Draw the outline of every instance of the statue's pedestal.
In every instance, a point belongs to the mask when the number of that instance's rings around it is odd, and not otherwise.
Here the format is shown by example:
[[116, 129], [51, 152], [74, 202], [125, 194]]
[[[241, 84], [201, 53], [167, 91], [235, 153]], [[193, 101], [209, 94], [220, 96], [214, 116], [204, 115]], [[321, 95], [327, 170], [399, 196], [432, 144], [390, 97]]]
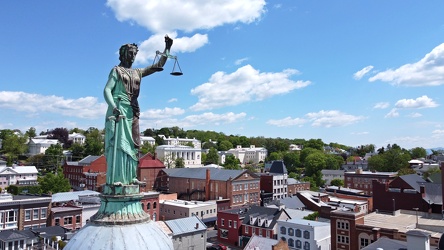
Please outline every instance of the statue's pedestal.
[[139, 223], [149, 221], [150, 219], [149, 215], [144, 212], [140, 202], [143, 196], [140, 194], [138, 185], [122, 185], [118, 186], [105, 184], [103, 194], [100, 195], [101, 205], [97, 213], [91, 218], [91, 222], [102, 224], [124, 224]]

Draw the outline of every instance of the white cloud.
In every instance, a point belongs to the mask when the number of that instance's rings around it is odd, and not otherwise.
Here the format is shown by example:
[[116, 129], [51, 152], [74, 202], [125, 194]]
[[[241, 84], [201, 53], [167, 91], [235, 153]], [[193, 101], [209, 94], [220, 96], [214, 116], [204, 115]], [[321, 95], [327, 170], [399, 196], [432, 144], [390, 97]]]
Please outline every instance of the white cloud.
[[399, 115], [399, 113], [397, 109], [395, 108], [393, 108], [390, 112], [385, 115], [385, 118], [391, 118], [398, 117]]
[[422, 59], [417, 62], [410, 64], [406, 64], [396, 69], [391, 69], [380, 72], [369, 79], [370, 83], [379, 80], [384, 82], [388, 82], [393, 85], [414, 86], [438, 86], [444, 84], [444, 42], [436, 47], [429, 53], [425, 55]]
[[76, 99], [66, 99], [63, 97], [51, 95], [51, 96], [22, 92], [0, 91], [0, 108], [5, 109], [9, 109], [27, 113], [35, 116], [40, 114], [47, 113], [59, 114], [63, 116], [93, 119], [103, 116], [105, 114], [107, 106], [105, 103], [98, 103], [97, 97], [84, 97]]
[[432, 137], [437, 138], [439, 138], [444, 137], [444, 130], [434, 130], [432, 133]]
[[155, 33], [163, 33], [179, 30], [190, 32], [201, 29], [211, 29], [225, 24], [250, 23], [260, 19], [265, 10], [266, 1], [262, 0], [245, 0], [241, 1], [235, 0], [213, 1], [189, 0], [185, 1], [179, 0], [170, 0], [166, 1], [160, 0], [140, 1], [128, 0], [108, 0], [107, 5], [115, 12], [116, 18], [120, 21], [125, 21], [134, 22], [142, 26]]
[[179, 101], [178, 100], [177, 98], [170, 98], [172, 99], [168, 100], [168, 103], [175, 102]]
[[170, 117], [161, 117], [157, 118], [151, 117], [147, 117], [143, 120], [141, 120], [140, 127], [153, 127], [155, 124], [155, 127], [171, 127], [171, 124], [184, 128], [185, 127], [194, 127], [204, 125], [218, 126], [222, 124], [226, 124], [233, 123], [245, 119], [246, 113], [242, 112], [237, 114], [232, 112], [228, 112], [223, 114], [217, 114], [210, 112], [195, 115], [191, 115], [187, 116], [182, 119]]
[[235, 61], [235, 65], [239, 65], [248, 60], [250, 59], [247, 57], [244, 58], [242, 58]]
[[353, 132], [349, 134], [356, 135], [366, 135], [370, 133], [366, 131], [362, 132]]
[[[139, 45], [139, 50], [136, 59], [135, 64], [143, 64], [152, 63], [154, 58], [156, 54], [155, 53], [157, 50], [163, 52], [164, 48], [164, 40], [165, 34], [157, 34], [152, 36], [148, 39], [144, 41]], [[175, 31], [167, 35], [173, 38], [173, 45], [171, 49], [171, 54], [177, 55], [177, 53], [190, 52], [194, 52], [194, 51], [208, 43], [208, 36], [205, 34], [195, 34], [191, 37], [186, 37], [176, 38], [177, 35]]]
[[307, 122], [308, 121], [302, 118], [296, 118], [286, 117], [286, 118], [278, 120], [269, 120], [268, 119], [267, 124], [273, 125], [279, 127], [297, 126], [301, 126]]
[[353, 78], [357, 80], [359, 80], [365, 75], [373, 69], [373, 67], [374, 66], [370, 65], [365, 67], [359, 71], [355, 73], [354, 72]]
[[396, 102], [395, 107], [398, 108], [407, 108], [416, 109], [429, 108], [433, 108], [438, 106], [438, 104], [436, 103], [430, 98], [424, 95], [415, 99], [402, 99]]
[[300, 126], [307, 122], [311, 122], [311, 125], [315, 127], [327, 127], [325, 128], [334, 127], [345, 126], [353, 124], [362, 120], [367, 119], [362, 116], [354, 116], [335, 110], [326, 111], [322, 110], [316, 113], [307, 113], [304, 118], [295, 118], [287, 117], [283, 119], [279, 120], [271, 120], [267, 121], [267, 124], [273, 125], [281, 127], [290, 126]]
[[408, 117], [413, 118], [417, 118], [422, 116], [422, 114], [421, 113], [413, 112], [414, 113], [410, 113], [408, 116]]
[[376, 109], [384, 109], [388, 108], [390, 104], [387, 102], [378, 102], [380, 103], [376, 103], [373, 108]]
[[160, 119], [175, 116], [184, 114], [185, 112], [183, 109], [175, 107], [176, 108], [167, 108], [169, 107], [162, 109], [150, 109], [146, 111], [142, 112], [141, 111], [140, 118], [143, 119]]
[[312, 83], [309, 81], [295, 81], [288, 79], [292, 76], [299, 73], [296, 69], [287, 69], [281, 72], [273, 73], [262, 73], [255, 69], [249, 64], [238, 69], [236, 72], [229, 74], [220, 71], [215, 73], [210, 77], [209, 82], [203, 84], [191, 90], [191, 94], [198, 96], [199, 101], [190, 108], [193, 110], [208, 110], [228, 106], [232, 106], [251, 101], [259, 101], [280, 94], [285, 94], [295, 89], [304, 88]]
[[312, 126], [319, 127], [334, 127], [350, 125], [365, 119], [365, 117], [361, 116], [355, 116], [340, 112], [341, 111], [334, 110], [326, 111], [322, 110], [316, 113], [310, 113], [306, 114], [306, 117], [312, 121]]

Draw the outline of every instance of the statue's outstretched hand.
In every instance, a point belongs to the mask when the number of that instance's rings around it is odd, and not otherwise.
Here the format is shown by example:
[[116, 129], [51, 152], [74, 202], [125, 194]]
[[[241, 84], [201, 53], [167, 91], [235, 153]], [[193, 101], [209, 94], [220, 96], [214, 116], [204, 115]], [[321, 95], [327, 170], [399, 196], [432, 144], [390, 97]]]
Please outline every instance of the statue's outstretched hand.
[[166, 50], [170, 50], [171, 47], [173, 43], [173, 39], [172, 39], [166, 35], [165, 38], [165, 48]]
[[113, 109], [113, 113], [116, 117], [117, 116], [121, 115], [121, 111], [116, 107]]

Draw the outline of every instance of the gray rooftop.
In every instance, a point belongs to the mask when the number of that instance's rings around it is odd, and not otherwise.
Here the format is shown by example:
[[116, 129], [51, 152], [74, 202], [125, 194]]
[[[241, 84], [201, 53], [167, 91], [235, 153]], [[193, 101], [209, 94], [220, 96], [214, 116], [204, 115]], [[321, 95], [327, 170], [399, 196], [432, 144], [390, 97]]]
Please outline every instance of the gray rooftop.
[[165, 221], [165, 224], [169, 227], [173, 234], [173, 236], [185, 234], [197, 231], [204, 230], [204, 232], [207, 228], [205, 224], [197, 217], [195, 216], [191, 216], [193, 217], [189, 217], [171, 220]]
[[210, 171], [210, 180], [217, 180], [226, 181], [230, 179], [234, 179], [243, 174], [247, 170], [231, 170], [214, 168], [207, 168], [183, 168], [163, 169], [168, 176], [173, 177], [185, 178], [202, 179], [206, 179], [206, 173], [207, 169], [211, 170]]

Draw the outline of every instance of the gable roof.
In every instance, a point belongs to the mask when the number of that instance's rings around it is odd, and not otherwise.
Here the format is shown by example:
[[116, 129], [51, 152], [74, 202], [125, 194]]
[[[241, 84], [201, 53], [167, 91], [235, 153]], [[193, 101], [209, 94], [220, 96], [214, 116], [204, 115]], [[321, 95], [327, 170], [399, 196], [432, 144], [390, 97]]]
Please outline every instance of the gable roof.
[[250, 224], [250, 217], [265, 217], [273, 222], [269, 223], [268, 227], [264, 224], [263, 225], [264, 228], [273, 228], [277, 222], [277, 220], [280, 216], [285, 210], [283, 209], [281, 210], [277, 208], [273, 208], [257, 206], [252, 206], [245, 210], [247, 210], [244, 218], [243, 223], [245, 225], [257, 226], [258, 220], [256, 220], [254, 224]]
[[272, 247], [278, 243], [278, 240], [274, 239], [267, 238], [256, 235], [253, 235], [248, 242], [244, 249], [245, 250], [267, 249], [272, 249]]
[[228, 181], [230, 178], [233, 179], [237, 178], [248, 170], [232, 170], [213, 168], [209, 168], [204, 167], [202, 168], [182, 168], [164, 169], [165, 173], [171, 177], [187, 178], [200, 179], [206, 179], [206, 172], [208, 168], [210, 170], [210, 179], [215, 180]]
[[105, 157], [103, 156], [93, 156], [89, 155], [83, 159], [79, 161], [79, 164], [85, 165], [89, 165], [93, 162], [101, 157]]
[[147, 153], [140, 158], [139, 161], [138, 167], [141, 168], [166, 168], [163, 162], [158, 159], [159, 158], [154, 157], [151, 153]]

